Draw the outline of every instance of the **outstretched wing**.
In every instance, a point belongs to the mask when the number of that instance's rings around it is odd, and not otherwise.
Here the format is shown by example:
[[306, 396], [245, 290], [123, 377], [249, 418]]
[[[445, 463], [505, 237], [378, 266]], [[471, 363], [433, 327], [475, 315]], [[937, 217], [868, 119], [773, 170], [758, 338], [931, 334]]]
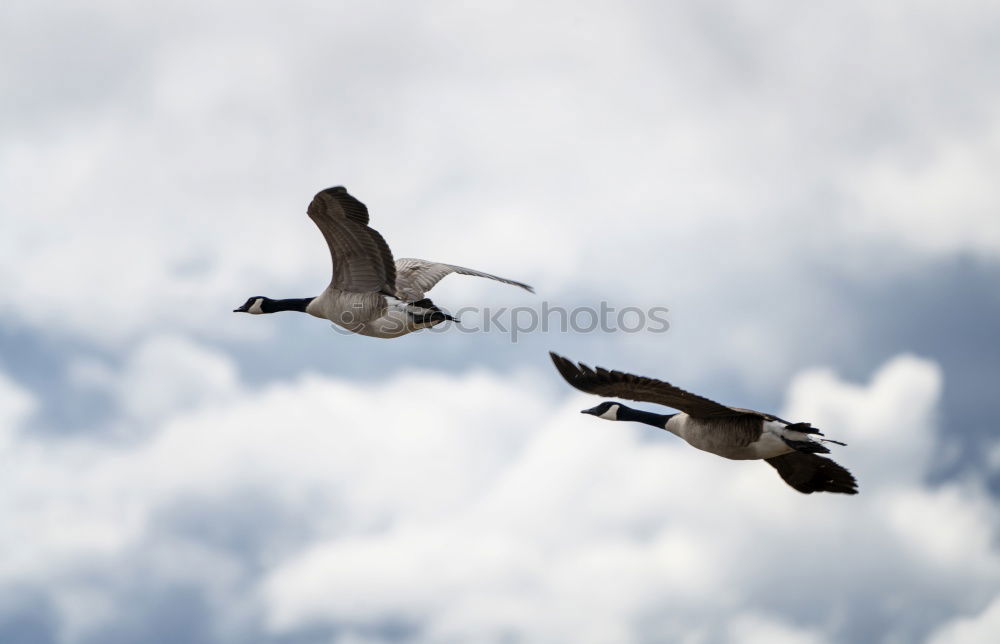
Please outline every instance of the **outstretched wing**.
[[408, 302], [423, 299], [428, 291], [442, 279], [448, 275], [454, 273], [485, 278], [520, 287], [533, 293], [534, 289], [527, 284], [479, 271], [459, 266], [413, 258], [400, 258], [395, 261], [396, 278], [395, 289], [397, 297]]
[[849, 471], [830, 459], [810, 453], [793, 452], [765, 460], [776, 469], [781, 478], [789, 485], [800, 492], [807, 494], [815, 492], [827, 492], [849, 494], [857, 494], [857, 482]]
[[395, 282], [395, 266], [390, 249], [380, 234], [368, 226], [369, 216], [365, 205], [350, 195], [344, 187], [336, 186], [322, 191], [315, 195], [307, 210], [309, 216], [321, 231], [330, 250], [333, 272], [330, 287], [351, 292], [379, 292], [393, 295]]
[[[567, 382], [578, 389], [586, 392], [608, 397], [618, 397], [630, 400], [656, 403], [680, 410], [695, 418], [716, 418], [748, 415], [744, 410], [737, 410], [708, 399], [683, 390], [663, 381], [616, 371], [611, 371], [600, 368], [593, 369], [581, 363], [577, 364], [550, 351], [550, 356], [557, 369]], [[758, 415], [755, 411], [748, 414]]]

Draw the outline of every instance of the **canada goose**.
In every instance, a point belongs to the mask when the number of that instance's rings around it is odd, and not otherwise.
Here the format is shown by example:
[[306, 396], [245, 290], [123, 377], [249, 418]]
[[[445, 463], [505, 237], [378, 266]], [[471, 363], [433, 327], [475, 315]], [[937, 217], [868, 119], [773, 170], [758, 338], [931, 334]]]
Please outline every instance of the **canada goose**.
[[369, 216], [366, 206], [350, 195], [343, 186], [336, 186], [317, 193], [306, 211], [326, 239], [333, 265], [333, 277], [328, 287], [318, 297], [275, 300], [255, 295], [234, 311], [258, 314], [286, 311], [300, 311], [328, 320], [355, 333], [380, 338], [393, 338], [455, 318], [437, 308], [424, 294], [450, 273], [482, 277], [513, 285], [534, 292], [532, 286], [486, 273], [458, 266], [410, 258], [393, 259], [390, 249], [380, 234], [368, 226]]
[[616, 402], [606, 402], [581, 412], [614, 421], [636, 421], [670, 431], [694, 447], [726, 458], [738, 460], [763, 459], [776, 469], [784, 481], [796, 490], [807, 494], [818, 491], [851, 494], [857, 494], [856, 480], [846, 469], [829, 459], [818, 455], [830, 451], [823, 443], [845, 444], [827, 439], [814, 440], [810, 435], [824, 436], [808, 423], [791, 423], [773, 415], [751, 410], [729, 407], [685, 391], [663, 381], [600, 368], [592, 369], [581, 363], [577, 365], [565, 358], [550, 352], [553, 363], [564, 379], [577, 389], [602, 396], [657, 403], [683, 412], [664, 415], [633, 409]]

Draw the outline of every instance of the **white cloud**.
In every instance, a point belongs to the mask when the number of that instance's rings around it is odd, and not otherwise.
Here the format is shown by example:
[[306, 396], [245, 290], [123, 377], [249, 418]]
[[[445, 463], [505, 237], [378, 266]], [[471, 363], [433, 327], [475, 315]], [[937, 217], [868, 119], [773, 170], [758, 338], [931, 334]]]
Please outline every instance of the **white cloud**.
[[786, 624], [779, 620], [760, 615], [751, 614], [743, 616], [737, 616], [730, 624], [727, 641], [737, 644], [820, 644], [829, 640], [820, 634]]
[[979, 644], [994, 640], [1000, 631], [1000, 596], [998, 596], [977, 615], [957, 618], [936, 631], [929, 640], [929, 644]]
[[[935, 364], [907, 355], [883, 365], [868, 385], [849, 384], [824, 371], [805, 372], [790, 385], [787, 413], [817, 421], [830, 434], [852, 443], [835, 454], [860, 480], [860, 496], [798, 495], [763, 464], [724, 461], [642, 427], [598, 422], [576, 413], [591, 400], [580, 394], [555, 405], [533, 372], [502, 378], [475, 372], [447, 376], [427, 371], [405, 372], [368, 387], [313, 375], [255, 390], [233, 381], [227, 360], [186, 342], [165, 337], [139, 347], [111, 382], [145, 378], [164, 392], [156, 415], [131, 414], [129, 400], [119, 400], [123, 417], [150, 426], [141, 439], [121, 443], [26, 437], [9, 447], [1, 512], [8, 520], [0, 550], [0, 583], [43, 586], [54, 600], [68, 641], [77, 641], [119, 620], [117, 597], [137, 574], [146, 588], [181, 583], [201, 589], [218, 629], [245, 638], [250, 614], [265, 614], [270, 635], [334, 626], [363, 640], [387, 623], [400, 624], [428, 642], [510, 634], [530, 640], [608, 641], [637, 638], [715, 641], [768, 636], [799, 643], [838, 640], [850, 632], [850, 620], [898, 623], [908, 639], [936, 625], [922, 617], [898, 618], [896, 611], [927, 606], [946, 616], [985, 598], [1000, 578], [993, 505], [974, 481], [929, 488], [922, 482], [934, 450], [934, 415], [941, 384]], [[118, 384], [110, 389], [120, 399], [147, 395]], [[189, 383], [215, 391], [210, 397], [187, 396]]]
[[[936, 441], [948, 439], [936, 436], [932, 430], [936, 422], [935, 411], [942, 389], [942, 374], [935, 363], [909, 355], [901, 355], [884, 364], [874, 375], [869, 387], [841, 381], [830, 369], [815, 369], [804, 372], [792, 383], [785, 409], [786, 417], [807, 418], [831, 437], [848, 443], [856, 452], [854, 458], [868, 473], [866, 478], [879, 480], [881, 487], [910, 486], [920, 483], [931, 467], [931, 461], [943, 447]], [[894, 462], [891, 468], [885, 468], [884, 455], [875, 445], [884, 449], [891, 445]]]
[[0, 453], [17, 438], [17, 431], [22, 424], [37, 407], [37, 402], [31, 394], [13, 381], [0, 368]]
[[[903, 355], [881, 368], [867, 388], [806, 373], [791, 386], [795, 418], [830, 418], [824, 426], [833, 434], [860, 439], [877, 424], [882, 435], [861, 440], [835, 455], [861, 479], [862, 495], [852, 499], [792, 494], [765, 465], [722, 461], [672, 442], [649, 444], [637, 440], [641, 429], [582, 422], [573, 403], [538, 424], [537, 434], [477, 503], [445, 521], [411, 521], [375, 535], [331, 538], [292, 558], [263, 585], [277, 630], [325, 622], [368, 624], [393, 617], [424, 624], [432, 641], [512, 630], [531, 639], [562, 640], [593, 634], [594, 642], [635, 637], [642, 623], [658, 638], [696, 637], [705, 628], [715, 638], [738, 632], [779, 633], [789, 641], [822, 641], [836, 635], [822, 619], [806, 628], [791, 627], [758, 615], [815, 613], [817, 604], [830, 603], [819, 615], [860, 611], [904, 576], [915, 580], [907, 599], [915, 603], [949, 601], [949, 593], [980, 595], [1000, 574], [997, 556], [984, 536], [993, 533], [992, 509], [982, 489], [947, 487], [931, 491], [921, 485], [933, 439], [933, 414], [941, 379], [932, 363]], [[736, 605], [751, 615], [729, 623], [725, 616]], [[877, 580], [862, 574], [874, 560], [880, 560]], [[894, 437], [910, 439], [910, 447], [898, 450]], [[420, 594], [413, 596], [413, 579], [420, 579]]]
[[[325, 248], [303, 211], [314, 190], [342, 182], [373, 207], [374, 220], [397, 253], [468, 264], [534, 282], [549, 296], [582, 291], [690, 302], [691, 309], [712, 310], [713, 294], [744, 279], [791, 292], [815, 290], [801, 262], [866, 280], [912, 266], [912, 261], [970, 251], [995, 259], [1000, 237], [990, 216], [999, 198], [990, 181], [998, 164], [988, 15], [996, 8], [977, 2], [887, 10], [839, 6], [806, 13], [753, 9], [735, 1], [714, 11], [691, 5], [580, 8], [577, 3], [471, 11], [441, 6], [390, 11], [364, 4], [328, 12], [243, 7], [236, 23], [230, 12], [196, 3], [175, 5], [169, 21], [112, 3], [94, 5], [86, 24], [102, 41], [89, 50], [78, 43], [73, 13], [18, 11], [7, 45], [20, 55], [4, 57], [12, 78], [52, 77], [65, 68], [89, 92], [60, 94], [58, 83], [31, 96], [43, 105], [9, 115], [14, 127], [0, 157], [1, 205], [15, 223], [0, 242], [0, 271], [20, 323], [117, 346], [163, 328], [223, 339], [265, 331], [226, 319], [229, 309], [253, 293], [307, 295], [322, 289], [328, 270]], [[487, 285], [468, 279], [452, 287], [486, 301]], [[963, 113], [942, 86], [959, 83], [970, 105]], [[751, 338], [760, 330], [735, 327], [719, 335]], [[848, 49], [836, 33], [857, 36]]]
[[76, 386], [104, 390], [117, 402], [125, 424], [122, 431], [133, 432], [137, 428], [154, 426], [158, 419], [208, 404], [222, 404], [237, 393], [239, 388], [238, 377], [235, 367], [227, 356], [179, 336], [159, 335], [146, 339], [128, 353], [125, 363], [117, 371], [105, 364], [91, 359], [70, 364], [71, 377]]
[[1000, 165], [1000, 122], [995, 121], [983, 131], [977, 131], [961, 139], [949, 137], [917, 155], [885, 155], [864, 165], [856, 174], [851, 188], [862, 210], [856, 216], [854, 225], [860, 231], [889, 240], [901, 240], [924, 252], [942, 254], [968, 251], [995, 261], [1000, 255], [1000, 191], [994, 178]]

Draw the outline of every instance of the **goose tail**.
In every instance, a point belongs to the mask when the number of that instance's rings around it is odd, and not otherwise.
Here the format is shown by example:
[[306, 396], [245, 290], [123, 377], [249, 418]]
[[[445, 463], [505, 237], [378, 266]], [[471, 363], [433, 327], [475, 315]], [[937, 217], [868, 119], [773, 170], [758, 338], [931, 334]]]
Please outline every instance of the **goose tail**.
[[822, 432], [807, 422], [793, 423], [785, 425], [782, 438], [786, 444], [801, 453], [829, 453], [829, 449], [822, 443], [829, 443], [841, 446], [847, 446], [844, 442], [826, 438]]
[[434, 324], [446, 321], [458, 322], [458, 319], [438, 308], [428, 297], [414, 302], [407, 303], [406, 310], [414, 322], [420, 324]]
[[797, 452], [802, 453], [825, 454], [830, 453], [830, 450], [820, 442], [809, 440], [796, 440], [782, 436], [784, 443]]
[[798, 423], [790, 423], [785, 426], [785, 430], [795, 431], [804, 434], [812, 434], [822, 436], [824, 435], [819, 429], [812, 426], [811, 423], [805, 422], [800, 422]]

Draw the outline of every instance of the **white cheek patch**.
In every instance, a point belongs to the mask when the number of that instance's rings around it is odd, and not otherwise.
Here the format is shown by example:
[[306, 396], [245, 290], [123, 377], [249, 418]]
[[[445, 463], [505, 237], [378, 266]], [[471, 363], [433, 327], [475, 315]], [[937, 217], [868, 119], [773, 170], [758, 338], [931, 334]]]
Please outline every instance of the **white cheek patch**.
[[262, 304], [263, 300], [258, 298], [254, 302], [248, 310], [247, 312], [253, 314], [260, 314], [264, 313], [262, 309]]
[[610, 420], [617, 420], [617, 415], [619, 407], [618, 405], [612, 405], [608, 410], [601, 414], [599, 418]]

